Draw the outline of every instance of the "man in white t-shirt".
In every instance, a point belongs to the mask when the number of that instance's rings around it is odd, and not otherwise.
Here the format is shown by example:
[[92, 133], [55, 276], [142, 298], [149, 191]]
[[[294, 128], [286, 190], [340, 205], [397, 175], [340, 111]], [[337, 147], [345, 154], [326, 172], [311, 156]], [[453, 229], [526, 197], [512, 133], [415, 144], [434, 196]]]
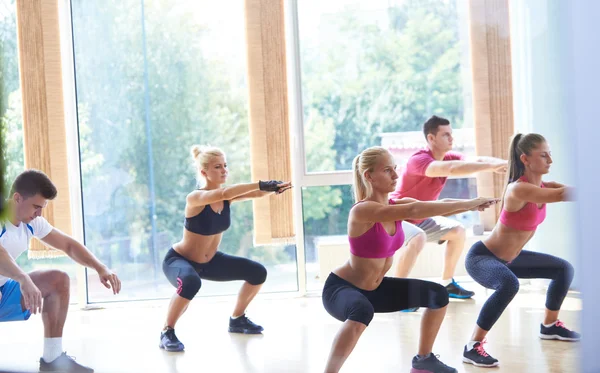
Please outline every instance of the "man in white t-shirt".
[[101, 282], [115, 294], [119, 293], [121, 284], [117, 275], [104, 265], [83, 245], [71, 237], [52, 227], [41, 215], [43, 209], [57, 194], [57, 189], [49, 178], [42, 172], [35, 170], [26, 170], [15, 179], [6, 206], [9, 210], [9, 219], [0, 223], [0, 322], [6, 321], [27, 320], [31, 314], [41, 313], [44, 326], [44, 348], [43, 355], [40, 359], [40, 372], [93, 372], [93, 369], [83, 366], [62, 351], [62, 333], [68, 310], [70, 280], [67, 274], [58, 270], [42, 270], [26, 273], [19, 267], [15, 260], [28, 249], [30, 237], [34, 237], [51, 247], [61, 250], [78, 263], [97, 271]]

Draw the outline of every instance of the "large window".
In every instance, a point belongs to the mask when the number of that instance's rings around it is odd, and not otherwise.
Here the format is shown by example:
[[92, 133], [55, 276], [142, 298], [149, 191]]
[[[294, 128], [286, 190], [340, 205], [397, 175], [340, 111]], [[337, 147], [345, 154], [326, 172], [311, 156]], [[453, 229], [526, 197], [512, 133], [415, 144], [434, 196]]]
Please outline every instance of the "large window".
[[[330, 186], [326, 180], [349, 183], [351, 178], [344, 172], [345, 182], [329, 177], [328, 173], [350, 170], [353, 158], [366, 147], [379, 145], [388, 149], [394, 155], [400, 174], [409, 156], [426, 145], [422, 130], [422, 123], [433, 114], [449, 118], [454, 129], [455, 149], [469, 156], [475, 156], [475, 143], [472, 119], [472, 106], [467, 11], [468, 2], [456, 0], [379, 0], [372, 1], [340, 0], [325, 1], [303, 0], [297, 2], [304, 141], [306, 184], [302, 190], [302, 202], [304, 217], [304, 241], [308, 291], [320, 288], [329, 267], [336, 265], [347, 255], [347, 225], [348, 212], [354, 202], [350, 185]], [[471, 198], [476, 196], [476, 178], [450, 179], [439, 198]], [[479, 222], [479, 214], [470, 212], [453, 217], [469, 227]]]
[[[185, 196], [196, 187], [195, 172], [189, 150], [193, 144], [209, 144], [221, 147], [227, 154], [231, 183], [250, 181], [250, 169], [244, 4], [242, 0], [222, 2], [191, 0], [187, 1], [155, 0], [137, 1], [73, 0], [72, 4], [85, 237], [90, 249], [123, 277], [123, 293], [118, 299], [143, 299], [168, 297], [175, 291], [164, 276], [161, 265], [165, 252], [182, 237]], [[232, 226], [224, 235], [220, 251], [257, 260], [266, 266], [270, 274], [264, 288], [267, 292], [297, 290], [297, 273], [294, 246], [254, 247], [252, 236], [253, 219], [251, 201], [232, 205]], [[205, 281], [200, 295], [236, 293], [241, 283], [213, 283]], [[90, 273], [88, 295], [91, 302], [113, 300], [113, 295], [103, 289], [94, 274]]]
[[[5, 182], [4, 190], [8, 192], [15, 177], [24, 170], [23, 129], [22, 97], [20, 87], [19, 67], [17, 43], [16, 8], [15, 0], [0, 0], [0, 112], [2, 136], [5, 146], [1, 150], [1, 155], [6, 167]], [[68, 273], [71, 280], [71, 301], [76, 303], [77, 288], [76, 265], [71, 259], [66, 257], [51, 259], [30, 260], [25, 252], [17, 260], [17, 264], [26, 272], [45, 269], [59, 269]]]
[[382, 133], [419, 131], [425, 119], [434, 114], [450, 118], [454, 128], [472, 128], [471, 119], [464, 114], [470, 112], [470, 84], [462, 84], [469, 76], [464, 74], [469, 60], [465, 10], [468, 2], [453, 0], [406, 0], [402, 1], [378, 0], [369, 1], [343, 0], [320, 1], [303, 0], [298, 2], [299, 34], [306, 157], [306, 170], [310, 172], [349, 170], [354, 156], [366, 147], [380, 144]]

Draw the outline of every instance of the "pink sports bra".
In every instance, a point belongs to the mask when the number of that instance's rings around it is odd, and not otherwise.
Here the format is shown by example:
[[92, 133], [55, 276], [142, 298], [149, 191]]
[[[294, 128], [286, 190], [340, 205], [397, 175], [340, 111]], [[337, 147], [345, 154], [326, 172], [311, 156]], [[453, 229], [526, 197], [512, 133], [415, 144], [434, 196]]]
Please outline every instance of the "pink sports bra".
[[[385, 258], [392, 257], [397, 250], [402, 247], [405, 237], [402, 227], [402, 221], [395, 221], [396, 229], [395, 234], [390, 236], [386, 231], [380, 222], [376, 222], [371, 228], [361, 235], [357, 237], [348, 237], [350, 247], [350, 251], [353, 255], [364, 258]], [[394, 204], [390, 198], [390, 204]]]
[[[519, 230], [526, 231], [535, 231], [538, 225], [544, 221], [546, 216], [546, 204], [544, 204], [539, 209], [536, 203], [527, 202], [524, 207], [517, 211], [513, 212], [506, 211], [503, 207], [499, 219], [501, 223], [508, 227]], [[524, 176], [518, 179], [527, 182], [527, 180]], [[541, 188], [544, 187], [542, 182]]]

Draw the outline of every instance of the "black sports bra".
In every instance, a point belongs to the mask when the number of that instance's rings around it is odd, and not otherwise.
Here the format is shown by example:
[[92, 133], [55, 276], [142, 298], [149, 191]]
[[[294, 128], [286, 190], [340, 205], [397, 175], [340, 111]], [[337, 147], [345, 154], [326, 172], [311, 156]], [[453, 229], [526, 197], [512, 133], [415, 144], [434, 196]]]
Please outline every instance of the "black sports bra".
[[230, 205], [229, 201], [225, 200], [223, 201], [223, 209], [220, 214], [215, 212], [210, 205], [206, 205], [204, 209], [197, 215], [189, 218], [186, 217], [184, 225], [187, 230], [194, 233], [204, 235], [213, 235], [221, 233], [228, 229], [231, 223], [230, 212]]

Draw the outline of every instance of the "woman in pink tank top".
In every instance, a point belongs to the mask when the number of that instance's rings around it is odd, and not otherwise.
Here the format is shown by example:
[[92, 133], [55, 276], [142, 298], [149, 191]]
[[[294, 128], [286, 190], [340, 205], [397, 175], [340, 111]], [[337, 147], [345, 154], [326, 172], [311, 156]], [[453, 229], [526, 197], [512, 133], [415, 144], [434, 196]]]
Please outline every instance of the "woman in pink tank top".
[[573, 278], [573, 266], [565, 260], [546, 254], [524, 250], [524, 246], [533, 236], [538, 225], [542, 223], [546, 215], [546, 204], [571, 200], [572, 189], [556, 182], [542, 182], [542, 176], [548, 173], [552, 163], [552, 159], [549, 147], [544, 137], [538, 134], [531, 133], [526, 135], [517, 134], [512, 139], [509, 151], [509, 179], [505, 190], [500, 218], [490, 236], [484, 240], [474, 244], [467, 255], [465, 262], [466, 268], [471, 277], [481, 285], [495, 291], [487, 300], [480, 312], [473, 335], [463, 350], [463, 362], [478, 366], [489, 367], [498, 365], [498, 361], [486, 352], [483, 346], [487, 334], [519, 290], [519, 278], [543, 278], [552, 280], [548, 288], [544, 321], [540, 326], [540, 338], [570, 341], [578, 341], [581, 335], [566, 328], [558, 318], [559, 311]]
[[479, 198], [475, 200], [422, 202], [413, 199], [389, 200], [387, 195], [395, 190], [397, 176], [393, 156], [384, 148], [374, 147], [365, 150], [354, 159], [354, 187], [357, 203], [351, 209], [348, 220], [348, 232], [350, 248], [350, 258], [347, 263], [336, 269], [330, 274], [324, 286], [322, 298], [325, 309], [334, 317], [344, 323], [334, 340], [325, 372], [338, 372], [356, 344], [359, 338], [377, 312], [394, 312], [415, 307], [427, 308], [422, 317], [419, 350], [412, 362], [412, 373], [453, 373], [457, 371], [438, 360], [432, 352], [432, 347], [446, 311], [448, 296], [446, 288], [437, 283], [413, 279], [385, 277], [392, 264], [394, 252], [402, 246], [404, 239], [401, 222], [405, 219], [422, 219], [428, 217], [472, 210], [484, 209], [495, 203], [497, 199]]

